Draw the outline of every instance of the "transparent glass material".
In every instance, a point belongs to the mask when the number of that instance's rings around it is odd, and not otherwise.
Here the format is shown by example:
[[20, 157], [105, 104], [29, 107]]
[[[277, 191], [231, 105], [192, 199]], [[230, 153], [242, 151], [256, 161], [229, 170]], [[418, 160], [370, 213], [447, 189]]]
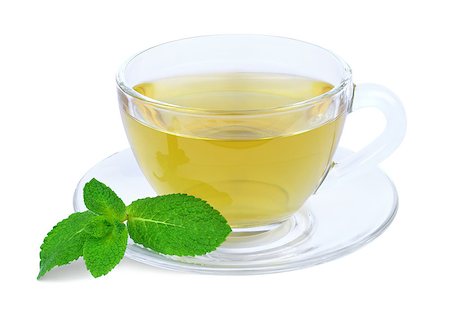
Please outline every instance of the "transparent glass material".
[[[170, 269], [222, 274], [248, 274], [284, 271], [320, 263], [348, 253], [379, 235], [391, 223], [397, 208], [397, 195], [394, 185], [376, 166], [397, 148], [404, 136], [406, 127], [405, 115], [399, 99], [385, 87], [372, 84], [353, 85], [350, 67], [341, 59], [329, 51], [315, 45], [288, 38], [258, 35], [219, 35], [190, 38], [162, 44], [139, 53], [123, 65], [117, 76], [120, 111], [131, 149], [115, 154], [96, 165], [81, 180], [75, 193], [74, 208], [83, 211], [82, 186], [93, 177], [106, 182], [128, 203], [138, 198], [176, 192], [188, 193], [205, 199], [226, 217], [233, 229], [226, 242], [214, 252], [200, 257], [173, 257], [157, 254], [130, 241], [126, 256], [145, 263]], [[238, 107], [224, 104], [214, 108], [198, 107], [141, 94], [134, 87], [145, 82], [153, 82], [169, 78], [225, 73], [230, 74], [276, 74], [305, 77], [331, 84], [332, 88], [320, 94], [270, 107]], [[383, 133], [357, 153], [338, 148], [338, 142], [348, 114], [366, 107], [375, 107], [385, 115], [386, 125]]]

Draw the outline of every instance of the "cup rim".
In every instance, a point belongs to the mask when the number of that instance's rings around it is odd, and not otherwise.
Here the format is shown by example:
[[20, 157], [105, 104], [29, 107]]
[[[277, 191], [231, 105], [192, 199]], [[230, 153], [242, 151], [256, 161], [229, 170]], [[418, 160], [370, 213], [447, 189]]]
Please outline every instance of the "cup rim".
[[[153, 104], [151, 106], [178, 112], [188, 112], [192, 111], [214, 115], [226, 115], [247, 114], [251, 115], [265, 113], [280, 112], [307, 107], [313, 104], [320, 103], [322, 100], [330, 98], [339, 94], [352, 82], [352, 71], [349, 65], [340, 57], [331, 51], [320, 46], [309, 42], [288, 37], [259, 34], [215, 34], [211, 35], [204, 35], [182, 38], [158, 44], [139, 52], [132, 56], [121, 65], [116, 75], [116, 83], [121, 92], [143, 102]], [[339, 84], [335, 86], [330, 90], [320, 95], [315, 96], [309, 99], [274, 107], [262, 109], [248, 109], [241, 111], [221, 109], [217, 110], [212, 110], [174, 104], [148, 97], [138, 92], [125, 83], [125, 73], [128, 65], [137, 57], [155, 48], [175, 42], [199, 38], [222, 37], [226, 37], [235, 36], [233, 37], [248, 36], [274, 38], [294, 41], [311, 46], [313, 46], [330, 54], [343, 69], [343, 74]]]

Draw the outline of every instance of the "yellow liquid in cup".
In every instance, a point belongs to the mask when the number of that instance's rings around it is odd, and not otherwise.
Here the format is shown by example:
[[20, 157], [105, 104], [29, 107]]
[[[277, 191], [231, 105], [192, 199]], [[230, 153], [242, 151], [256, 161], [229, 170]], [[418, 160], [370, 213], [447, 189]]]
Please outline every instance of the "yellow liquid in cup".
[[326, 120], [330, 102], [324, 102], [307, 110], [273, 117], [256, 117], [244, 125], [221, 116], [191, 117], [196, 114], [203, 115], [205, 110], [251, 111], [284, 106], [320, 95], [334, 87], [330, 84], [308, 78], [283, 74], [257, 73], [220, 73], [167, 78], [134, 86], [136, 91], [151, 98], [173, 104], [188, 107], [191, 118], [184, 119], [160, 110], [137, 105], [138, 116], [131, 117], [125, 110], [121, 110], [126, 131], [135, 156], [144, 174], [158, 194], [185, 193], [199, 197], [207, 201], [224, 215], [232, 227], [254, 227], [279, 222], [291, 216], [317, 188], [328, 170], [342, 130], [345, 116], [333, 116]]

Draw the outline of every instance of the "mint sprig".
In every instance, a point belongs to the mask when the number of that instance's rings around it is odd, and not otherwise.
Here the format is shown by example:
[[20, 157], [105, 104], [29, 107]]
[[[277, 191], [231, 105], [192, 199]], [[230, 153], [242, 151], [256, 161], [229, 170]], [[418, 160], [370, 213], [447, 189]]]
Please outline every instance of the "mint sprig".
[[127, 207], [114, 191], [98, 180], [93, 179], [84, 185], [83, 196], [87, 211], [74, 213], [60, 222], [48, 233], [41, 246], [39, 279], [54, 267], [67, 264], [82, 256], [88, 269], [95, 278], [106, 274], [118, 264], [124, 255], [129, 235], [134, 242], [161, 254], [184, 256], [189, 255], [193, 256], [206, 254], [214, 250], [224, 242], [231, 230], [224, 217], [206, 202], [198, 198], [184, 194], [172, 194], [136, 200]]

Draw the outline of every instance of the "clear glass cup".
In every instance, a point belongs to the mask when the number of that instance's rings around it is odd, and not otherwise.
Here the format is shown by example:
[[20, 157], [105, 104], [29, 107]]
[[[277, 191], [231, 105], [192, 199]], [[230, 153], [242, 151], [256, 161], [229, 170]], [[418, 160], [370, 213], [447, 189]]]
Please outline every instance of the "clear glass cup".
[[[400, 144], [405, 132], [405, 116], [400, 102], [390, 91], [378, 85], [366, 84], [353, 86], [350, 68], [344, 61], [329, 51], [312, 44], [288, 38], [259, 35], [215, 35], [184, 39], [163, 44], [139, 53], [124, 64], [117, 75], [119, 102], [125, 129], [135, 157], [144, 175], [158, 194], [177, 193], [188, 193], [206, 200], [223, 214], [235, 231], [258, 231], [272, 229], [295, 214], [316, 191], [321, 186], [335, 186], [345, 177], [372, 167], [384, 159]], [[320, 95], [270, 108], [241, 109], [236, 107], [209, 109], [171, 103], [146, 96], [133, 89], [134, 85], [175, 77], [225, 73], [286, 74], [305, 77], [329, 83], [334, 88]], [[387, 124], [382, 134], [360, 151], [335, 164], [333, 159], [347, 114], [364, 107], [376, 107], [386, 116]]]

